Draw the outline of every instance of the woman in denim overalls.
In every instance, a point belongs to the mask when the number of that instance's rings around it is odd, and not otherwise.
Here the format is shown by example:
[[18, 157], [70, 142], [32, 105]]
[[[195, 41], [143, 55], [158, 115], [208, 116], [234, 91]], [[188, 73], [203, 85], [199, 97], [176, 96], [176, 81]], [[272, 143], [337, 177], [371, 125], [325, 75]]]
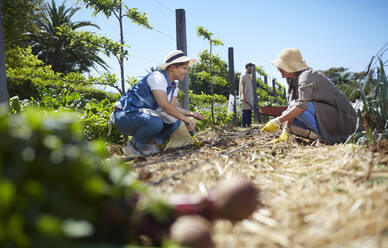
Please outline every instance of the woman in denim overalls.
[[179, 128], [182, 120], [185, 123], [189, 131], [194, 130], [196, 124], [188, 117], [193, 117], [198, 120], [203, 120], [203, 116], [199, 113], [194, 113], [183, 109], [177, 106], [177, 89], [174, 82], [177, 80], [182, 81], [187, 73], [188, 66], [196, 61], [185, 56], [182, 51], [176, 50], [168, 54], [164, 64], [160, 66], [161, 70], [150, 73], [124, 94], [115, 105], [115, 109], [112, 118], [113, 123], [116, 129], [122, 133], [133, 137], [123, 149], [124, 153], [129, 156], [136, 156], [154, 154], [159, 152], [158, 146], [162, 144], [175, 130]]

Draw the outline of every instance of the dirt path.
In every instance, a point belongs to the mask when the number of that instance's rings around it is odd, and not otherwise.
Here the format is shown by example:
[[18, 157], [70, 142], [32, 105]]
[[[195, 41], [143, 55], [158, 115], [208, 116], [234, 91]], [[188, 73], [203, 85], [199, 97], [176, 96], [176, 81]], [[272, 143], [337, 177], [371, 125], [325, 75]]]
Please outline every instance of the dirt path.
[[[151, 184], [150, 190], [152, 194], [164, 197], [177, 193], [195, 193], [204, 194], [222, 178], [226, 178], [234, 173], [242, 173], [261, 189], [260, 200], [263, 205], [251, 218], [235, 224], [225, 221], [215, 221], [213, 238], [219, 247], [388, 247], [388, 166], [372, 153], [377, 150], [361, 148], [350, 145], [322, 146], [317, 148], [294, 142], [284, 142], [280, 144], [268, 144], [273, 136], [260, 133], [257, 126], [249, 130], [235, 129], [221, 129], [199, 133], [198, 138], [206, 143], [200, 148], [188, 147], [172, 150], [167, 153], [148, 158], [144, 161], [133, 161], [135, 166], [133, 172], [137, 174], [139, 179]], [[378, 147], [377, 152], [382, 153]]]

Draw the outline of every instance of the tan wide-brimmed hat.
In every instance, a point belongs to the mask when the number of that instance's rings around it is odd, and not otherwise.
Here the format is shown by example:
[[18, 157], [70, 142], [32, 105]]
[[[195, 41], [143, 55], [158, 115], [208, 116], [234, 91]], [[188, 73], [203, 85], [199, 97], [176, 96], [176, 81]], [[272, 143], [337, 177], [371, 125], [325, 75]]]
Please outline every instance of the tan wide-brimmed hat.
[[165, 59], [165, 63], [159, 66], [160, 69], [162, 70], [166, 70], [168, 66], [179, 63], [189, 62], [189, 66], [190, 65], [197, 63], [197, 60], [193, 59], [190, 58], [184, 55], [183, 51], [179, 50], [174, 50], [166, 55]]
[[284, 70], [285, 71], [290, 73], [300, 71], [309, 68], [309, 66], [303, 61], [302, 56], [298, 48], [286, 48], [282, 50], [277, 59], [273, 61], [271, 61], [272, 64]]

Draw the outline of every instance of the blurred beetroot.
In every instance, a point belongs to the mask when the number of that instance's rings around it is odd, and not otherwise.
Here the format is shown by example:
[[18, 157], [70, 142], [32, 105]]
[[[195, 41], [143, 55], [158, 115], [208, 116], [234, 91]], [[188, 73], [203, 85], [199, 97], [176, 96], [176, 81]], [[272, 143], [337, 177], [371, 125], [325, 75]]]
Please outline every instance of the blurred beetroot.
[[174, 241], [183, 246], [193, 248], [213, 248], [214, 244], [211, 238], [211, 225], [209, 221], [202, 217], [197, 215], [186, 215], [188, 216], [183, 216], [177, 219], [173, 224], [170, 229], [170, 238]]
[[176, 211], [181, 214], [198, 214], [210, 220], [221, 218], [228, 219], [232, 221], [238, 221], [249, 217], [257, 208], [259, 204], [258, 195], [259, 197], [259, 190], [244, 177], [240, 175], [235, 175], [228, 179], [224, 180], [213, 188], [206, 197], [195, 195], [179, 195], [171, 197], [169, 202], [174, 206]]
[[232, 221], [238, 221], [249, 217], [257, 208], [259, 204], [258, 198], [259, 190], [251, 183], [244, 177], [240, 175], [234, 175], [234, 176], [221, 182], [209, 193], [208, 198], [212, 203], [214, 208], [215, 218], [223, 218], [228, 219]]

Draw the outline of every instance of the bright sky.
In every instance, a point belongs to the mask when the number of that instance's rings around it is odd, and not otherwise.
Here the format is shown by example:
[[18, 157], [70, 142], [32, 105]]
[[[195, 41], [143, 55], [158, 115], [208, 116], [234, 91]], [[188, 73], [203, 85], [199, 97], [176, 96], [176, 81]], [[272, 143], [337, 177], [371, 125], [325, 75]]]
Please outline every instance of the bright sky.
[[[175, 9], [182, 8], [186, 10], [188, 55], [192, 57], [198, 58], [198, 53], [208, 48], [208, 44], [196, 35], [195, 28], [200, 25], [214, 33], [214, 37], [218, 38], [226, 44], [213, 50], [220, 55], [223, 60], [227, 61], [228, 55], [228, 47], [234, 47], [235, 72], [242, 72], [247, 61], [263, 66], [270, 77], [276, 77], [282, 84], [286, 84], [276, 69], [269, 61], [275, 59], [282, 49], [288, 47], [295, 47], [300, 49], [307, 64], [315, 69], [323, 70], [332, 67], [345, 67], [355, 72], [364, 70], [370, 59], [388, 40], [388, 0], [273, 0], [260, 0], [246, 1], [224, 0], [125, 0], [123, 2], [131, 8], [135, 7], [146, 13], [155, 30], [147, 30], [128, 21], [124, 23], [125, 43], [131, 46], [129, 59], [125, 65], [125, 75], [139, 77], [146, 75], [148, 69], [162, 63], [165, 55], [170, 51], [176, 49], [175, 32]], [[119, 30], [118, 23], [113, 16], [108, 21], [102, 14], [92, 18], [90, 10], [82, 9], [77, 14], [74, 20], [90, 20], [100, 26], [101, 30], [91, 29], [96, 33], [106, 36], [114, 40], [119, 41]], [[119, 67], [114, 58], [106, 59], [113, 72], [119, 74]], [[73, 0], [67, 0], [67, 6], [71, 5]], [[63, 0], [54, 0], [59, 5]]]

